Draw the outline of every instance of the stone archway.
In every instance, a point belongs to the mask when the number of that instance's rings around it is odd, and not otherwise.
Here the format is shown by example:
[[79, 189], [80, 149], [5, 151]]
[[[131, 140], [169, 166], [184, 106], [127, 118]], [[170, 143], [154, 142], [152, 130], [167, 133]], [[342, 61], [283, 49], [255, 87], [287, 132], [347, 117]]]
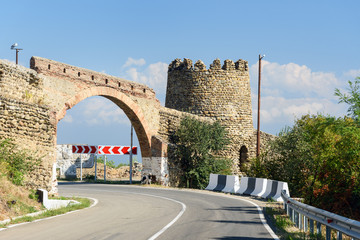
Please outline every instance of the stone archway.
[[66, 116], [66, 111], [87, 98], [94, 96], [101, 96], [107, 98], [115, 104], [124, 111], [133, 126], [136, 133], [138, 137], [139, 142], [143, 159], [145, 160], [151, 157], [151, 132], [148, 125], [143, 113], [139, 105], [135, 103], [132, 99], [117, 90], [106, 87], [98, 87], [94, 87], [86, 89], [74, 96], [70, 99], [64, 103], [64, 106], [56, 115], [57, 122]]

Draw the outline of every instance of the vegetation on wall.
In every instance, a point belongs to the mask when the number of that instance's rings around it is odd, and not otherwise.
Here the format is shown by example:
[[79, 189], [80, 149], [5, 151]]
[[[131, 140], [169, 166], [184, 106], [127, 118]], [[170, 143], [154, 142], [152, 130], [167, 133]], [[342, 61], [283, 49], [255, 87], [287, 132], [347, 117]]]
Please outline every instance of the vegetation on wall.
[[8, 139], [0, 139], [0, 172], [1, 176], [5, 176], [13, 183], [17, 185], [23, 185], [26, 174], [32, 172], [40, 163], [42, 159], [35, 158], [25, 150], [19, 150], [16, 145], [12, 140]]
[[219, 152], [225, 149], [226, 146], [229, 142], [225, 128], [217, 122], [212, 124], [199, 121], [192, 118], [186, 117], [181, 121], [180, 126], [173, 135], [172, 139], [176, 146], [175, 153], [176, 164], [182, 172], [180, 186], [192, 188], [197, 188], [204, 189], [208, 183], [210, 173], [221, 174], [231, 174], [230, 168], [231, 162], [229, 159], [218, 157]]
[[279, 137], [272, 142], [270, 150], [252, 161], [246, 172], [249, 176], [262, 177], [288, 182], [291, 195], [303, 198], [308, 204], [348, 217], [360, 220], [360, 126], [359, 122], [360, 106], [360, 82], [358, 77], [354, 83], [349, 82], [350, 87], [348, 95], [336, 90], [335, 94], [340, 97], [340, 102], [345, 102], [349, 104], [349, 117], [342, 117], [338, 118], [320, 115], [306, 115], [297, 120], [293, 126], [280, 132]]

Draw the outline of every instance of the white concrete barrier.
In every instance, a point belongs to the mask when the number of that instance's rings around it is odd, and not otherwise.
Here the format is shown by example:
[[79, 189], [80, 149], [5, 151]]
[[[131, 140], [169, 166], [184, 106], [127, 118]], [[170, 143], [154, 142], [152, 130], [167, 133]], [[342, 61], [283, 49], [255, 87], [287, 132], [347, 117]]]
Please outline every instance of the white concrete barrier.
[[241, 177], [240, 180], [240, 189], [239, 187], [238, 191], [235, 192], [238, 194], [242, 194], [246, 191], [248, 184], [248, 177]]
[[239, 190], [240, 186], [239, 177], [237, 176], [231, 175], [227, 175], [226, 178], [226, 183], [225, 187], [222, 191], [222, 192], [235, 193]]
[[226, 175], [210, 174], [209, 185], [204, 189], [214, 191], [220, 191], [224, 192], [240, 194], [272, 199], [276, 201], [282, 201], [281, 195], [281, 191], [284, 190], [289, 194], [288, 184], [285, 182], [261, 178], [247, 177], [241, 177], [240, 182], [238, 176], [230, 175]]
[[218, 174], [213, 174], [211, 173], [210, 175], [209, 182], [208, 186], [204, 189], [207, 190], [214, 190], [216, 188], [218, 180]]
[[275, 180], [268, 180], [267, 183], [265, 192], [260, 196], [263, 198], [268, 198], [268, 196], [272, 193], [272, 189], [274, 184], [273, 185], [274, 181]]
[[267, 185], [268, 180], [263, 178], [256, 178], [255, 188], [252, 193], [249, 194], [252, 196], [259, 196], [259, 197], [263, 195], [265, 192]]
[[288, 184], [285, 182], [261, 178], [245, 177], [241, 177], [240, 182], [240, 186], [238, 190], [235, 192], [238, 194], [246, 195], [255, 196], [263, 198], [270, 198], [275, 200], [276, 201], [282, 201], [281, 195], [281, 191], [284, 190], [288, 193], [289, 193]]
[[37, 194], [38, 192], [40, 202], [41, 202], [46, 209], [50, 210], [68, 206], [74, 204], [81, 204], [77, 201], [73, 200], [62, 200], [48, 199], [48, 194], [47, 190], [42, 189], [38, 189]]
[[268, 185], [267, 190], [261, 197], [263, 198], [267, 198], [272, 199], [276, 201], [283, 201], [281, 197], [281, 191], [284, 190], [285, 190], [287, 195], [290, 196], [289, 190], [288, 187], [288, 183], [286, 182], [271, 180], [267, 180], [272, 182], [270, 184], [268, 181]]

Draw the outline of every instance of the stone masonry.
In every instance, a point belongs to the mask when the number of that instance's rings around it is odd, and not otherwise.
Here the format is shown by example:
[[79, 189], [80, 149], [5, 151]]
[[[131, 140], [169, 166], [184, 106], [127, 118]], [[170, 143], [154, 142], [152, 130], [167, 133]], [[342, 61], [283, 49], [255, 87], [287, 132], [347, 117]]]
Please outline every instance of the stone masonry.
[[[158, 182], [165, 185], [176, 184], [176, 175], [180, 174], [172, 164], [172, 159], [168, 157], [169, 136], [177, 127], [184, 116], [191, 116], [200, 120], [212, 122], [218, 120], [226, 127], [232, 140], [228, 150], [223, 154], [233, 159], [233, 172], [238, 173], [243, 162], [255, 155], [255, 144], [256, 134], [253, 128], [248, 67], [247, 62], [243, 60], [234, 61], [226, 60], [222, 66], [217, 58], [208, 70], [202, 61], [198, 61], [193, 65], [191, 60], [187, 59], [183, 61], [176, 59], [169, 65], [166, 101], [166, 106], [162, 107], [153, 90], [146, 85], [39, 57], [31, 57], [29, 69], [0, 59], [0, 138], [13, 138], [22, 149], [29, 149], [43, 159], [42, 163], [38, 170], [27, 177], [27, 184], [32, 188], [44, 188], [53, 193], [57, 192], [55, 175], [57, 123], [66, 115], [66, 111], [81, 101], [92, 96], [102, 96], [110, 100], [123, 110], [133, 125], [140, 144], [143, 165], [142, 174], [152, 173]], [[262, 132], [261, 137], [266, 139], [272, 136]]]
[[48, 106], [44, 105], [44, 97], [42, 93], [42, 88], [43, 84], [42, 79], [38, 78], [35, 71], [3, 61], [0, 61], [0, 132], [0, 139], [10, 138], [22, 149], [27, 150], [30, 155], [41, 158], [42, 162], [38, 169], [31, 176], [26, 178], [26, 185], [30, 188], [34, 188], [43, 187], [50, 191], [55, 188], [56, 184], [52, 178], [53, 160], [55, 151], [54, 146], [56, 127], [55, 115]]
[[[221, 154], [233, 159], [233, 169], [234, 173], [239, 173], [241, 164], [247, 161], [248, 158], [255, 156], [256, 148], [256, 138], [253, 126], [250, 81], [247, 61], [239, 60], [234, 63], [232, 60], [225, 60], [222, 66], [219, 59], [215, 59], [208, 70], [204, 63], [200, 60], [193, 65], [192, 60], [188, 59], [181, 60], [176, 58], [169, 66], [168, 71], [168, 77], [165, 107], [194, 114], [212, 119], [220, 122], [227, 129], [231, 142], [226, 151]], [[263, 138], [267, 135], [262, 133]]]

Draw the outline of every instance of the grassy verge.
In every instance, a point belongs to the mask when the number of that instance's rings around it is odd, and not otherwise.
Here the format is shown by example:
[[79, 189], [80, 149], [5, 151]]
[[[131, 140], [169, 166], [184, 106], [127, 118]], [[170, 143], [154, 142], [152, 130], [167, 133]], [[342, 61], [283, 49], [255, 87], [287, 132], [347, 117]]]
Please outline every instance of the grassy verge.
[[[283, 208], [283, 204], [275, 202], [269, 202], [264, 209], [264, 213], [267, 220], [269, 224], [277, 235], [278, 235], [280, 239], [285, 240], [296, 240], [300, 239], [303, 240], [307, 239], [314, 240], [320, 240], [325, 239], [326, 231], [325, 225], [321, 227], [321, 236], [316, 234], [311, 234], [308, 229], [308, 232], [304, 232], [303, 230], [298, 229], [295, 225], [290, 219]], [[332, 230], [331, 235], [331, 239], [336, 239], [336, 232]], [[351, 238], [347, 236], [343, 235], [342, 239], [346, 240], [350, 240]], [[316, 233], [316, 223], [314, 227]]]
[[16, 224], [27, 222], [31, 222], [36, 220], [50, 217], [63, 214], [69, 212], [89, 207], [91, 203], [91, 200], [86, 198], [66, 198], [62, 197], [58, 199], [65, 200], [75, 200], [79, 202], [80, 202], [80, 204], [76, 204], [65, 207], [64, 207], [57, 209], [44, 211], [44, 212], [36, 216], [26, 216], [13, 219], [8, 223], [1, 225], [0, 223], [0, 228], [3, 228], [7, 226], [7, 225]]

